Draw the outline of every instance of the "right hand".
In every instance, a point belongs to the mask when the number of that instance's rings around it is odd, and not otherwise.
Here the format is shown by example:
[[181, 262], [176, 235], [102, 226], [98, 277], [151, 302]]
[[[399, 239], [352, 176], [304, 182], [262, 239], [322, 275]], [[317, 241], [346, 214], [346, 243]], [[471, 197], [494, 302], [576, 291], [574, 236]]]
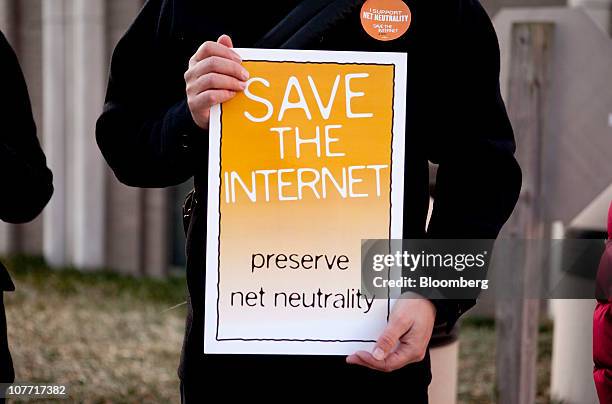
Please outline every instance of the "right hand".
[[200, 128], [207, 130], [209, 126], [210, 108], [215, 105], [225, 102], [233, 98], [239, 91], [243, 91], [246, 87], [246, 81], [250, 77], [247, 71], [241, 64], [242, 60], [238, 54], [231, 49], [233, 45], [230, 36], [222, 35], [217, 42], [208, 41], [201, 45], [189, 62], [189, 67], [184, 75], [186, 86], [187, 102], [193, 119]]

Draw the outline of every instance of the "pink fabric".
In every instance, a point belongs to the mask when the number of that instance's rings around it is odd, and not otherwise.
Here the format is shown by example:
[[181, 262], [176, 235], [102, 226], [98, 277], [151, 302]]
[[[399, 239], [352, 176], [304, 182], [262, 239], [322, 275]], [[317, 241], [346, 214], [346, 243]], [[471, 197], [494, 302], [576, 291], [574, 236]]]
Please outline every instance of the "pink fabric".
[[600, 403], [612, 404], [612, 295], [611, 291], [612, 281], [612, 202], [608, 214], [608, 240], [605, 251], [601, 259], [597, 277], [597, 296], [600, 300], [598, 302], [594, 313], [593, 332], [593, 341], [594, 379]]
[[609, 208], [608, 215], [608, 228], [607, 226], [608, 232], [608, 239], [611, 239], [612, 241], [612, 203], [611, 203]]
[[594, 378], [600, 402], [603, 403], [612, 403], [612, 305], [609, 303], [602, 303], [598, 302], [594, 314], [593, 341], [593, 354], [595, 367], [594, 370]]

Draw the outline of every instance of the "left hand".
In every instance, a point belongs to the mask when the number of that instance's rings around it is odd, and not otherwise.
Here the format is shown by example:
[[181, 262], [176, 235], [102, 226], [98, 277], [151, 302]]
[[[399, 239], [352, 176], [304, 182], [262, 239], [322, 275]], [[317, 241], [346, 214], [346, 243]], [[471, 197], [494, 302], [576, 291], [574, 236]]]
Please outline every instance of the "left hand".
[[379, 338], [372, 353], [365, 351], [359, 351], [346, 358], [347, 363], [364, 366], [378, 371], [389, 372], [399, 369], [409, 364], [422, 361], [425, 357], [435, 321], [436, 310], [432, 302], [424, 298], [400, 298], [396, 302], [390, 314], [389, 321], [385, 329]]

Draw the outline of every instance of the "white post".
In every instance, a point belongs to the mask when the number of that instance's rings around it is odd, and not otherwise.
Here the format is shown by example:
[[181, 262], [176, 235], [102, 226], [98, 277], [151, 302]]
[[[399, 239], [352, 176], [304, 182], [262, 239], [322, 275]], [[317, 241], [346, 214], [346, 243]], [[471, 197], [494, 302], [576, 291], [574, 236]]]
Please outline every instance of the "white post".
[[[549, 277], [550, 287], [553, 288], [552, 280], [557, 278], [558, 270], [559, 272], [562, 264], [562, 254], [563, 254], [561, 241], [564, 237], [565, 233], [565, 228], [562, 221], [554, 221], [551, 226], [551, 241], [550, 266], [548, 269], [550, 275]], [[554, 321], [556, 306], [559, 300], [557, 299], [550, 299], [548, 307], [548, 314], [550, 319]]]
[[74, 181], [74, 264], [80, 268], [97, 268], [105, 265], [105, 214], [106, 204], [104, 163], [95, 141], [95, 123], [102, 110], [104, 97], [107, 61], [106, 57], [105, 0], [74, 0], [75, 29], [74, 34], [74, 78], [75, 82], [74, 93], [74, 153], [73, 157], [74, 165], [73, 175]]
[[66, 265], [67, 240], [66, 217], [66, 189], [67, 185], [66, 176], [66, 138], [68, 130], [66, 115], [66, 34], [67, 28], [66, 16], [67, 0], [45, 0], [42, 5], [43, 55], [43, 141], [48, 164], [54, 175], [54, 195], [44, 212], [43, 239], [43, 252], [46, 259], [52, 266]]
[[430, 351], [432, 379], [429, 389], [429, 400], [431, 404], [454, 404], [457, 402], [458, 386], [459, 339], [449, 344], [439, 347], [432, 348]]
[[[550, 301], [551, 313], [554, 323], [553, 345], [551, 369], [551, 398], [570, 404], [596, 404], [598, 401], [593, 381], [592, 340], [594, 299], [554, 299]], [[561, 269], [562, 261], [562, 252], [557, 243], [552, 252], [551, 269], [551, 278], [555, 278], [554, 274], [558, 274]], [[554, 242], [564, 238], [565, 230], [562, 222], [557, 221], [552, 224], [552, 237]]]
[[598, 404], [593, 377], [592, 344], [593, 334], [593, 313], [595, 306], [595, 299], [564, 299], [555, 301], [555, 314], [551, 374], [551, 398], [560, 402], [570, 404]]

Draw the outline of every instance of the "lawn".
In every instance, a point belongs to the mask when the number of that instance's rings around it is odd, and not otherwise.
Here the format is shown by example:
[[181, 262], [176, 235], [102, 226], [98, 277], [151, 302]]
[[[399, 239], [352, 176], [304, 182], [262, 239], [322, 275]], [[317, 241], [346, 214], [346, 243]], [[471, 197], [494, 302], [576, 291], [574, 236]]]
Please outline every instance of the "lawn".
[[[464, 404], [486, 404], [495, 402], [495, 354], [496, 337], [493, 320], [468, 319], [463, 322], [460, 334], [460, 341], [459, 398], [458, 402]], [[538, 350], [537, 373], [537, 404], [550, 404], [550, 371], [552, 351], [552, 324], [545, 323], [540, 326]]]
[[[38, 259], [20, 257], [3, 260], [13, 276], [18, 291], [5, 295], [9, 328], [9, 337], [18, 381], [30, 381], [63, 383], [69, 386], [71, 401], [94, 403], [139, 403], [178, 402], [178, 381], [176, 373], [184, 327], [185, 305], [185, 289], [184, 278], [174, 277], [167, 280], [139, 279], [106, 272], [84, 273], [72, 269], [50, 270]], [[470, 320], [464, 323], [461, 332], [459, 383], [459, 403], [494, 403], [494, 385], [495, 331], [492, 321]], [[540, 335], [539, 380], [539, 403], [547, 403], [552, 331], [551, 326], [543, 326]]]

